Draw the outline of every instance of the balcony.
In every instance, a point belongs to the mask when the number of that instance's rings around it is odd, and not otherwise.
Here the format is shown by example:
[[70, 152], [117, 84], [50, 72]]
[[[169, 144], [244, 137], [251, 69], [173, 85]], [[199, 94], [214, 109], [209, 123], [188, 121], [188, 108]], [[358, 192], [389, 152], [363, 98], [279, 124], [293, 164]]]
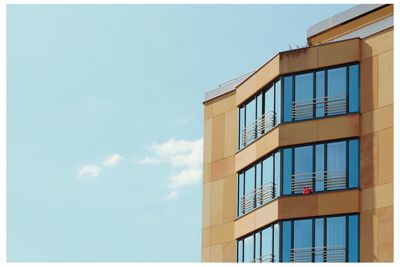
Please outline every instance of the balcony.
[[242, 129], [241, 138], [241, 143], [243, 147], [244, 147], [249, 144], [255, 140], [259, 137], [268, 132], [276, 125], [276, 113], [272, 111], [269, 111], [253, 122], [246, 127]]
[[332, 247], [325, 246], [323, 247], [297, 248], [291, 249], [291, 262], [346, 262], [346, 247]]
[[338, 171], [326, 171], [306, 173], [294, 174], [292, 176], [292, 192], [295, 194], [299, 194], [304, 193], [307, 188], [311, 190], [311, 192], [320, 191], [335, 190], [346, 189], [347, 178], [345, 170], [340, 170]]
[[267, 203], [274, 199], [275, 195], [275, 185], [271, 182], [272, 183], [267, 183], [263, 185], [251, 192], [241, 197], [240, 202], [240, 214], [245, 214], [257, 207]]
[[304, 100], [296, 101], [292, 102], [292, 118], [295, 120], [302, 120], [311, 119], [317, 117], [331, 116], [335, 115], [344, 114], [347, 112], [347, 98], [346, 94], [338, 94], [340, 95], [328, 96]]

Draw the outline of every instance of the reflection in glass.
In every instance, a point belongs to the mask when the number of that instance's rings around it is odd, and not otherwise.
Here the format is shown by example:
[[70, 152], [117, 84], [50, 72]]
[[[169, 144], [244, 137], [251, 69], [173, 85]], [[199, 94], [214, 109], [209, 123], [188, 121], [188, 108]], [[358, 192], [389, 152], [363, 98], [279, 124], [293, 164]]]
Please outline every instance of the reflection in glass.
[[276, 119], [276, 123], [280, 123], [281, 121], [281, 82], [279, 79], [275, 84], [275, 107]]
[[311, 105], [313, 102], [313, 73], [308, 73], [295, 76], [295, 103], [296, 103], [294, 108], [295, 120], [301, 120], [313, 117], [313, 106]]
[[252, 235], [244, 239], [244, 262], [251, 262], [253, 261], [255, 257], [254, 256], [254, 236]]
[[328, 99], [332, 102], [328, 102], [328, 110], [327, 115], [333, 115], [346, 113], [346, 108], [342, 105], [346, 103], [341, 100], [346, 98], [346, 67], [342, 67], [340, 68], [331, 69], [327, 71], [328, 79], [327, 87], [328, 93]]
[[[318, 248], [323, 248], [324, 246], [324, 219], [322, 218], [317, 218], [319, 219], [315, 219], [315, 247]], [[324, 261], [323, 252], [321, 253], [320, 249], [319, 252], [315, 254], [315, 262], [322, 262]]]
[[283, 221], [282, 224], [282, 262], [291, 262], [291, 249], [292, 227], [292, 222], [290, 221]]
[[316, 168], [315, 166], [316, 175], [315, 190], [316, 192], [323, 191], [324, 191], [324, 180], [325, 174], [324, 176], [325, 166], [325, 146], [324, 144], [320, 144], [315, 146], [315, 150], [316, 156], [315, 155], [316, 164], [315, 162]]
[[327, 189], [330, 190], [342, 189], [346, 188], [346, 141], [330, 143], [327, 144]]
[[292, 107], [293, 97], [292, 93], [293, 87], [293, 78], [292, 76], [288, 76], [284, 78], [284, 86], [283, 90], [284, 106], [283, 113], [284, 118], [284, 122], [287, 122], [292, 121]]
[[275, 189], [274, 196], [276, 197], [280, 196], [280, 181], [281, 177], [280, 174], [281, 164], [280, 155], [280, 151], [279, 151], [274, 154], [275, 159], [274, 157], [274, 181]]
[[271, 258], [272, 256], [272, 227], [265, 228], [267, 229], [262, 230], [262, 255], [268, 258]]
[[358, 112], [359, 110], [359, 65], [357, 64], [355, 65], [349, 66], [349, 112]]
[[243, 262], [243, 240], [238, 240], [237, 243], [237, 262]]
[[316, 111], [316, 117], [324, 117], [325, 115], [324, 107], [325, 87], [325, 71], [319, 71], [317, 72], [316, 73], [316, 98], [318, 102], [318, 103], [315, 108], [316, 108], [315, 113]]
[[294, 220], [294, 243], [293, 243], [295, 254], [294, 252], [293, 257], [294, 261], [299, 261], [312, 262], [312, 252], [309, 248], [313, 247], [312, 242], [313, 244], [312, 237], [313, 237], [312, 232], [312, 219], [305, 220]]
[[348, 217], [348, 231], [349, 235], [348, 240], [348, 261], [351, 262], [358, 262], [359, 260], [359, 216], [357, 215], [352, 215]]
[[328, 217], [327, 219], [326, 242], [326, 246], [332, 249], [328, 249], [327, 254], [327, 262], [339, 261], [341, 262], [345, 261], [345, 254], [342, 249], [346, 248], [346, 216], [341, 216], [339, 217]]
[[291, 186], [292, 180], [292, 148], [286, 148], [284, 149], [283, 150], [283, 195], [288, 195], [292, 193], [292, 184]]
[[349, 188], [358, 188], [359, 186], [359, 139], [349, 140], [349, 180], [348, 184]]

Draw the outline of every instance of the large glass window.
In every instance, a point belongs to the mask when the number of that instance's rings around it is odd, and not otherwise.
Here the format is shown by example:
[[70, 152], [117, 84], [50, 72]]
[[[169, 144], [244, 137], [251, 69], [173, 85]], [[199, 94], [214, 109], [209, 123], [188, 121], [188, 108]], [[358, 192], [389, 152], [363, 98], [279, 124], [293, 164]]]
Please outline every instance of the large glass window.
[[240, 107], [239, 112], [240, 113], [239, 120], [239, 149], [241, 149], [252, 142], [257, 138], [272, 129], [276, 124], [280, 123], [281, 115], [281, 83], [279, 79], [265, 87], [266, 88], [252, 98], [245, 104]]
[[359, 112], [359, 64], [351, 64], [345, 66], [328, 68], [323, 70], [312, 71], [300, 74], [288, 75], [283, 78], [283, 120], [286, 122], [337, 115], [349, 112]]
[[269, 202], [280, 195], [280, 185], [275, 181], [280, 181], [280, 151], [278, 150], [239, 173], [238, 178], [238, 182], [237, 215], [240, 216], [249, 212], [255, 208]]
[[341, 141], [333, 141], [313, 144], [282, 148], [275, 151], [239, 173], [238, 178], [238, 193], [237, 204], [238, 208], [237, 215], [240, 216], [249, 212], [255, 208], [269, 202], [275, 198], [282, 195], [301, 194], [309, 194], [315, 192], [359, 188], [359, 139], [349, 139]]
[[265, 227], [237, 241], [237, 262], [245, 262], [359, 262], [359, 215], [356, 214], [345, 215], [284, 220]]
[[237, 240], [237, 262], [280, 262], [279, 254], [280, 255], [279, 241], [280, 239], [279, 224], [272, 224], [243, 238]]

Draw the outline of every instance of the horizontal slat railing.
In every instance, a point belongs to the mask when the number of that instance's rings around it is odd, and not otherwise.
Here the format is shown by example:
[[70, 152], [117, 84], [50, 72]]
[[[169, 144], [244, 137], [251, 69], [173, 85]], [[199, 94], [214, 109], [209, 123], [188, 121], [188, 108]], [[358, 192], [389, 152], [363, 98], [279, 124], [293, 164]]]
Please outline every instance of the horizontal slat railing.
[[304, 119], [313, 118], [315, 113], [322, 112], [328, 115], [334, 115], [339, 114], [346, 113], [347, 109], [347, 98], [346, 94], [341, 94], [339, 95], [322, 97], [304, 100], [294, 101], [292, 103], [292, 116], [294, 120], [300, 120]]
[[256, 189], [241, 197], [240, 202], [240, 210], [241, 214], [243, 214], [247, 213], [253, 209], [258, 206], [260, 206], [270, 201], [274, 198], [274, 184], [271, 182], [263, 185]]
[[276, 125], [276, 113], [272, 111], [269, 111], [264, 114], [259, 118], [252, 123], [243, 128], [241, 134], [241, 142], [244, 147], [253, 141], [259, 136], [260, 136], [269, 131]]
[[312, 262], [314, 257], [317, 261], [321, 260], [325, 262], [346, 262], [346, 247], [332, 247], [327, 246], [325, 247], [317, 247], [301, 248], [297, 248], [291, 249], [291, 262]]
[[259, 257], [258, 257], [254, 260], [251, 262], [256, 262], [260, 263], [264, 262], [268, 262], [270, 263], [274, 261], [274, 255], [272, 254], [267, 254], [263, 255]]
[[346, 171], [342, 170], [337, 171], [324, 171], [318, 172], [304, 173], [296, 174], [292, 175], [292, 185], [291, 185], [293, 193], [302, 193], [306, 187], [313, 189], [314, 185], [323, 185], [324, 190], [328, 190], [345, 189], [347, 180]]

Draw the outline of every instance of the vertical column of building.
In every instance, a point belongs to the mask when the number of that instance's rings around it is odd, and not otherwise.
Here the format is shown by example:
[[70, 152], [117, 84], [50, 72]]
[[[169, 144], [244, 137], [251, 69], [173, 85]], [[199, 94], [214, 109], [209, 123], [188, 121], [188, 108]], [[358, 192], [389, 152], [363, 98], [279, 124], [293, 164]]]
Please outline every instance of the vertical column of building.
[[360, 261], [393, 261], [393, 255], [393, 27], [361, 40], [361, 61], [360, 65], [361, 75], [360, 95], [361, 99], [361, 126], [360, 151], [361, 197], [360, 230]]
[[237, 123], [238, 119], [235, 92], [230, 92], [204, 103], [204, 138], [203, 199], [202, 244], [202, 262], [232, 262], [236, 261], [236, 245], [234, 237], [234, 222], [236, 211], [236, 183], [235, 160], [234, 156], [237, 149]]

